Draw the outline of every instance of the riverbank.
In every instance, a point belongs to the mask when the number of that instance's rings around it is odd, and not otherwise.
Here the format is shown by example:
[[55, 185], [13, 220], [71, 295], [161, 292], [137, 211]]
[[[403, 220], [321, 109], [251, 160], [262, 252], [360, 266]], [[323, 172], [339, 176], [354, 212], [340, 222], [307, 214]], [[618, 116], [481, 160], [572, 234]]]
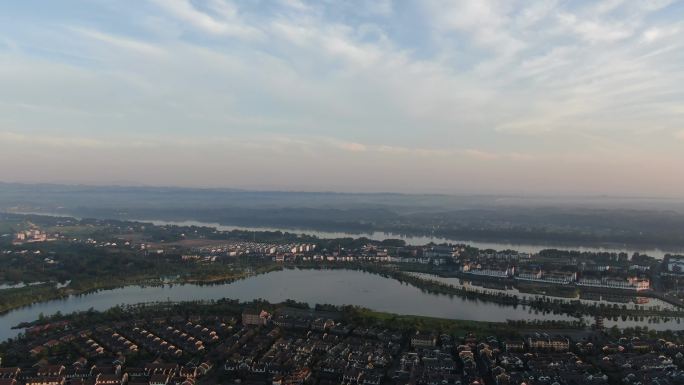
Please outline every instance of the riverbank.
[[265, 300], [241, 301], [226, 298], [214, 301], [201, 300], [193, 301], [171, 301], [120, 305], [101, 311], [89, 310], [48, 316], [36, 321], [23, 323], [17, 326], [23, 328], [64, 322], [68, 322], [71, 328], [87, 327], [98, 323], [136, 319], [149, 319], [163, 317], [171, 317], [186, 314], [200, 314], [204, 316], [222, 316], [231, 315], [239, 317], [243, 310], [257, 308], [273, 313], [285, 310], [290, 313], [309, 313], [336, 319], [347, 323], [365, 327], [375, 327], [406, 331], [420, 330], [425, 331], [435, 331], [455, 335], [470, 333], [482, 336], [495, 334], [511, 337], [517, 336], [520, 330], [586, 330], [588, 326], [581, 321], [537, 321], [511, 320], [504, 322], [465, 320], [426, 316], [400, 314], [373, 310], [364, 307], [349, 305], [336, 306], [327, 304], [315, 304], [311, 306], [307, 304], [290, 300], [280, 303], [271, 303]]
[[42, 302], [74, 296], [85, 295], [99, 291], [116, 289], [128, 286], [156, 286], [180, 284], [207, 285], [225, 284], [253, 276], [291, 268], [337, 270], [335, 269], [356, 270], [374, 274], [413, 286], [430, 294], [454, 296], [467, 300], [474, 300], [513, 307], [524, 306], [536, 311], [557, 314], [563, 314], [578, 318], [585, 316], [622, 317], [650, 317], [675, 318], [684, 317], [684, 309], [671, 310], [666, 308], [658, 310], [636, 306], [632, 310], [620, 304], [597, 304], [591, 305], [572, 299], [546, 297], [550, 293], [539, 290], [529, 290], [529, 297], [501, 292], [495, 293], [482, 289], [459, 287], [433, 279], [416, 276], [412, 270], [403, 270], [391, 265], [369, 264], [331, 264], [303, 263], [287, 265], [269, 264], [244, 267], [239, 270], [232, 269], [201, 276], [190, 274], [175, 277], [171, 279], [146, 275], [128, 278], [124, 280], [93, 280], [79, 283], [74, 287], [55, 288], [54, 286], [38, 285], [14, 289], [5, 289], [0, 291], [0, 315], [12, 310]]
[[[136, 216], [123, 218], [118, 215], [96, 215], [87, 217], [98, 217], [104, 220], [123, 220], [141, 223], [150, 223], [161, 226], [191, 226], [212, 228], [221, 231], [276, 232], [295, 234], [321, 239], [363, 238], [378, 241], [390, 239], [401, 239], [409, 245], [424, 245], [430, 243], [440, 244], [444, 243], [465, 244], [482, 249], [504, 250], [508, 249], [531, 253], [536, 253], [544, 249], [575, 250], [586, 252], [624, 252], [630, 255], [634, 253], [646, 254], [661, 260], [667, 254], [684, 254], [684, 243], [670, 243], [660, 240], [656, 242], [646, 242], [640, 237], [630, 237], [617, 241], [610, 241], [594, 239], [584, 234], [575, 239], [558, 238], [554, 240], [545, 232], [542, 237], [531, 236], [528, 232], [519, 233], [517, 238], [498, 233], [483, 233], [470, 231], [454, 232], [446, 231], [434, 232], [408, 228], [404, 226], [400, 228], [383, 227], [377, 228], [367, 228], [357, 231], [349, 231], [349, 229], [326, 229], [303, 226], [284, 226], [252, 225], [242, 222], [232, 222], [228, 221], [218, 222], [195, 220], [186, 218], [150, 217]], [[26, 210], [8, 210], [10, 215], [24, 215], [82, 219], [82, 215], [70, 211], [58, 212]]]
[[[488, 301], [445, 294], [435, 294], [411, 284], [358, 269], [316, 269], [284, 268], [267, 274], [262, 274], [225, 283], [148, 285], [144, 287], [130, 286], [45, 302], [15, 310], [0, 316], [0, 324], [10, 325], [5, 329], [0, 328], [0, 340], [17, 336], [22, 331], [9, 329], [9, 327], [47, 317], [54, 314], [93, 310], [102, 311], [122, 305], [132, 305], [140, 303], [179, 301], [220, 301], [228, 298], [240, 301], [250, 301], [262, 299], [276, 304], [291, 299], [311, 305], [318, 304], [329, 304], [333, 306], [353, 305], [388, 313], [459, 320], [505, 322], [511, 321], [532, 322], [574, 322], [581, 321], [588, 325], [595, 321], [589, 316], [578, 317], [549, 311], [536, 310], [526, 305], [507, 306]], [[681, 320], [672, 318], [614, 316], [605, 318], [604, 324], [609, 328], [649, 327], [656, 330], [681, 329]]]
[[67, 287], [59, 288], [54, 284], [31, 285], [19, 288], [0, 289], [0, 315], [21, 308], [43, 302], [88, 294], [104, 290], [111, 290], [128, 286], [157, 286], [179, 284], [194, 284], [198, 285], [227, 283], [257, 275], [282, 270], [279, 265], [265, 265], [263, 266], [252, 267], [236, 271], [232, 268], [220, 273], [199, 276], [191, 274], [171, 278], [155, 276], [149, 274], [130, 277], [123, 279], [118, 278], [98, 279], [77, 282]]

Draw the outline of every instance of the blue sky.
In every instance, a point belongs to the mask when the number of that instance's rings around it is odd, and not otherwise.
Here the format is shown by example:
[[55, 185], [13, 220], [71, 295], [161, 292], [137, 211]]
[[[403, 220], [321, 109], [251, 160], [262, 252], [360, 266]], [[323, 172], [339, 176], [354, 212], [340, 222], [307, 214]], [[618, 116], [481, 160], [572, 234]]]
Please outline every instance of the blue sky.
[[653, 195], [680, 196], [684, 193], [684, 2], [667, 0], [544, 1], [373, 1], [89, 0], [39, 1], [25, 0], [0, 3], [0, 179], [8, 181], [241, 187], [245, 188], [307, 190]]

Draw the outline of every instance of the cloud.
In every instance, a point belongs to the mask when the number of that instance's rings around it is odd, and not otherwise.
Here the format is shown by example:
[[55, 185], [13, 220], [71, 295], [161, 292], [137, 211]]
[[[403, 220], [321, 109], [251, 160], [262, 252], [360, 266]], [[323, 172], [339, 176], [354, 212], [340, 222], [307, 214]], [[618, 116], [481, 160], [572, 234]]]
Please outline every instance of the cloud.
[[652, 43], [662, 39], [664, 39], [675, 36], [681, 33], [682, 29], [680, 24], [674, 25], [653, 27], [646, 29], [642, 34], [642, 41], [646, 43]]
[[[268, 167], [358, 168], [368, 163], [378, 175], [390, 174], [399, 167], [419, 171], [438, 169], [450, 177], [470, 175], [459, 163], [486, 168], [492, 180], [515, 175], [525, 178], [515, 162], [541, 161], [539, 175], [553, 177], [554, 167], [580, 176], [583, 165], [605, 166], [661, 158], [684, 167], [684, 156], [672, 134], [681, 131], [684, 79], [683, 28], [665, 2], [621, 1], [580, 3], [488, 0], [464, 2], [430, 0], [412, 3], [384, 2], [371, 13], [361, 3], [284, 0], [277, 2], [150, 0], [133, 10], [113, 5], [104, 12], [104, 2], [93, 2], [81, 10], [94, 16], [77, 22], [57, 12], [17, 13], [17, 23], [0, 26], [3, 42], [0, 49], [0, 123], [2, 144], [14, 143], [23, 150], [70, 148], [83, 155], [88, 149], [100, 149], [111, 157], [136, 152], [139, 160], [165, 168], [158, 159], [173, 160], [173, 153], [185, 153], [192, 161], [240, 162], [266, 173]], [[61, 163], [58, 151], [42, 151], [47, 162]], [[320, 172], [321, 183], [334, 175]], [[237, 171], [230, 178], [248, 178]], [[345, 180], [356, 183], [352, 172]]]
[[463, 151], [464, 154], [475, 159], [480, 160], [490, 161], [500, 159], [500, 156], [496, 154], [480, 150], [474, 149], [468, 149]]
[[307, 5], [301, 0], [279, 0], [280, 3], [289, 8], [300, 11], [307, 11], [311, 8]]
[[377, 0], [370, 2], [362, 1], [361, 4], [363, 4], [363, 11], [367, 13], [380, 15], [384, 16], [388, 16], [392, 14], [394, 9], [394, 5], [392, 0]]
[[153, 137], [141, 135], [124, 140], [117, 140], [87, 136], [32, 134], [26, 134], [8, 131], [0, 131], [0, 140], [5, 144], [16, 146], [31, 146], [35, 151], [44, 148], [59, 148], [66, 151], [95, 150], [162, 150], [177, 151], [181, 149], [201, 152], [211, 149], [229, 146], [240, 152], [257, 151], [283, 154], [297, 152], [307, 154], [329, 154], [331, 150], [341, 150], [342, 152], [360, 154], [382, 158], [407, 157], [443, 157], [458, 158], [463, 156], [473, 159], [491, 161], [506, 159], [511, 160], [528, 160], [532, 158], [530, 155], [517, 153], [498, 153], [476, 149], [403, 147], [380, 144], [367, 144], [347, 141], [326, 137], [313, 137], [307, 138], [276, 135], [255, 135], [244, 137], [233, 137], [223, 136], [198, 138], [178, 137]]
[[32, 145], [49, 147], [66, 148], [96, 149], [113, 146], [113, 144], [106, 141], [99, 140], [88, 138], [78, 137], [53, 136], [41, 134], [25, 134], [13, 132], [0, 132], [0, 141], [5, 144], [18, 145]]
[[558, 5], [558, 0], [548, 0], [550, 1], [537, 2], [528, 7], [523, 9], [515, 18], [515, 22], [519, 27], [526, 28], [530, 27], [546, 19]]
[[350, 142], [340, 142], [338, 145], [339, 148], [345, 150], [345, 151], [358, 152], [363, 152], [367, 151], [367, 147], [364, 145], [360, 143]]
[[579, 36], [584, 40], [591, 43], [611, 43], [631, 37], [636, 31], [637, 25], [630, 22], [615, 22], [588, 20], [569, 13], [562, 13], [557, 16], [561, 24]]
[[602, 14], [608, 13], [618, 8], [624, 4], [625, 0], [604, 0], [602, 1], [597, 1], [593, 8], [593, 13]]
[[[474, 43], [489, 49], [502, 56], [510, 56], [515, 54], [525, 47], [525, 43], [516, 37], [507, 27], [512, 24], [511, 16], [505, 12], [510, 8], [494, 0], [489, 0], [458, 2], [448, 2], [437, 0], [426, 1], [434, 25], [438, 33], [457, 31], [471, 35]], [[534, 15], [529, 15], [528, 23], [533, 21]]]
[[125, 38], [104, 33], [96, 30], [80, 27], [69, 27], [69, 29], [88, 38], [103, 42], [115, 47], [127, 50], [134, 51], [138, 53], [153, 55], [159, 55], [165, 52], [163, 48], [151, 44], [128, 38]]
[[639, 0], [634, 2], [643, 10], [652, 12], [653, 11], [657, 11], [665, 8], [674, 3], [675, 0]]
[[241, 21], [236, 8], [232, 3], [222, 0], [212, 0], [207, 2], [207, 6], [216, 14], [213, 16], [199, 10], [188, 0], [150, 0], [171, 15], [193, 27], [207, 33], [218, 35], [222, 35], [246, 39], [259, 39], [264, 37], [263, 33], [257, 28], [246, 24]]

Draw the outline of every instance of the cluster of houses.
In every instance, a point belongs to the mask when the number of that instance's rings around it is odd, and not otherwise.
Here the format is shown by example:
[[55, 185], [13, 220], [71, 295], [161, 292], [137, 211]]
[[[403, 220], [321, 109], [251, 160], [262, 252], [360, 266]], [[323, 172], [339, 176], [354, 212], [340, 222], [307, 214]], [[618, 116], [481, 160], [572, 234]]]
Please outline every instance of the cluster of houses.
[[576, 271], [560, 271], [558, 270], [546, 271], [539, 267], [517, 268], [513, 266], [498, 267], [479, 264], [467, 263], [460, 268], [462, 273], [475, 276], [512, 279], [523, 281], [563, 285], [574, 285], [586, 287], [629, 290], [636, 291], [642, 291], [650, 289], [650, 281], [648, 278], [634, 274], [619, 274], [611, 275], [607, 274], [603, 275], [588, 273], [579, 273]]
[[[426, 330], [410, 332], [356, 325], [341, 320], [339, 313], [286, 308], [273, 313], [257, 309], [246, 309], [239, 320], [234, 317], [198, 316], [121, 321], [79, 330], [48, 330], [27, 337], [16, 349], [42, 347], [47, 350], [33, 356], [35, 363], [17, 367], [0, 367], [0, 385], [67, 385], [74, 384], [105, 385], [194, 385], [199, 382], [291, 385], [322, 384], [369, 385], [391, 384], [412, 385], [448, 385], [597, 384], [622, 383], [630, 385], [645, 384], [681, 384], [684, 380], [684, 345], [659, 339], [622, 338], [614, 340], [598, 332], [587, 332], [574, 337], [537, 332], [515, 338], [498, 336], [480, 337], [471, 334], [455, 335]], [[74, 355], [80, 358], [68, 361]]]
[[[521, 340], [507, 340], [500, 344], [495, 338], [477, 346], [482, 362], [492, 374], [496, 384], [599, 384], [618, 383], [634, 385], [641, 384], [656, 384], [665, 385], [682, 383], [684, 372], [680, 369], [684, 355], [684, 346], [662, 340], [642, 340], [636, 337], [631, 339], [623, 338], [613, 342], [609, 341], [598, 342], [585, 339], [572, 343], [570, 339], [560, 336], [550, 336], [538, 333]], [[580, 355], [591, 360], [581, 360]]]
[[389, 247], [370, 244], [356, 249], [319, 250], [312, 248], [308, 251], [283, 253], [279, 253], [272, 258], [277, 262], [295, 262], [300, 261], [307, 262], [311, 261], [318, 262], [367, 262], [434, 265], [438, 266], [448, 264], [460, 255], [466, 245], [434, 245]]
[[181, 366], [176, 363], [152, 362], [139, 367], [116, 364], [91, 363], [84, 359], [80, 359], [70, 365], [62, 364], [44, 365], [27, 368], [12, 367], [8, 368], [0, 368], [0, 384], [5, 385], [131, 385], [195, 385], [198, 379], [205, 375], [212, 368], [211, 364], [204, 362], [193, 367]]
[[[174, 319], [158, 318], [151, 321], [137, 320], [99, 326], [76, 331], [68, 327], [38, 330], [26, 335], [29, 340], [37, 342], [27, 346], [16, 346], [18, 350], [27, 349], [27, 353], [37, 361], [34, 365], [27, 367], [0, 368], [0, 385], [68, 385], [72, 384], [105, 385], [194, 385], [199, 378], [206, 375], [213, 367], [212, 360], [207, 358], [207, 347], [214, 349], [218, 346], [221, 338], [230, 334], [232, 327], [218, 320], [209, 320], [202, 322], [176, 317]], [[140, 355], [151, 357], [149, 361], [140, 362]], [[66, 357], [77, 356], [75, 360], [67, 361]]]
[[187, 254], [183, 259], [188, 259], [192, 258], [196, 259], [203, 258], [235, 257], [248, 256], [262, 256], [274, 258], [289, 256], [300, 255], [316, 251], [316, 245], [309, 243], [275, 243], [261, 242], [239, 241], [230, 241], [218, 245], [198, 247], [191, 250], [193, 254]]
[[426, 332], [417, 332], [410, 337], [410, 349], [402, 352], [398, 366], [390, 375], [394, 383], [407, 385], [412, 384], [438, 384], [442, 383], [455, 384], [463, 384], [482, 383], [481, 373], [477, 365], [475, 355], [468, 345], [457, 344], [457, 340], [451, 335]]
[[[225, 371], [230, 377], [261, 382], [272, 381], [279, 384], [302, 384], [308, 382], [314, 373], [317, 379], [337, 382], [380, 385], [388, 366], [393, 363], [393, 355], [400, 350], [400, 341], [392, 340], [390, 335], [382, 339], [370, 338], [366, 336], [327, 331], [324, 326], [325, 322], [309, 322], [309, 328], [299, 328], [307, 322], [302, 320], [293, 324], [293, 329], [282, 328], [266, 329], [262, 337], [254, 336], [252, 340], [258, 342], [251, 344], [247, 343], [234, 351], [225, 364]], [[336, 330], [349, 330], [344, 327]]]
[[37, 228], [30, 228], [32, 229], [19, 231], [14, 234], [12, 241], [12, 245], [20, 245], [26, 243], [44, 242], [54, 240], [55, 238], [50, 237], [47, 233]]
[[463, 262], [459, 270], [465, 274], [475, 276], [509, 279], [525, 281], [561, 285], [574, 285], [586, 287], [629, 290], [634, 291], [642, 291], [650, 289], [650, 280], [637, 271], [617, 271], [608, 269], [602, 272], [585, 271], [581, 272], [567, 268], [554, 270], [545, 270], [541, 266], [528, 264], [520, 266], [506, 263], [498, 264], [476, 262]]

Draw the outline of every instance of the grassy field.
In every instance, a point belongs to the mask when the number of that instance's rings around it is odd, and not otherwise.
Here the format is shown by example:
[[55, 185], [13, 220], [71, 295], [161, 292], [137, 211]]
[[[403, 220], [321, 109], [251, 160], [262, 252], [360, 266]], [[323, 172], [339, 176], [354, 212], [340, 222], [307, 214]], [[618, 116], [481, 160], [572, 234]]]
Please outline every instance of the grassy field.
[[407, 330], [416, 330], [437, 331], [444, 333], [455, 335], [464, 335], [468, 333], [472, 333], [478, 336], [499, 335], [515, 337], [518, 333], [510, 327], [507, 323], [499, 322], [489, 322], [449, 319], [410, 315], [400, 315], [391, 313], [379, 312], [366, 309], [357, 308], [349, 313], [350, 320], [369, 326], [378, 326], [396, 329]]
[[23, 228], [22, 223], [19, 221], [14, 222], [8, 221], [0, 221], [0, 235], [5, 234], [9, 234], [13, 232], [17, 229]]

